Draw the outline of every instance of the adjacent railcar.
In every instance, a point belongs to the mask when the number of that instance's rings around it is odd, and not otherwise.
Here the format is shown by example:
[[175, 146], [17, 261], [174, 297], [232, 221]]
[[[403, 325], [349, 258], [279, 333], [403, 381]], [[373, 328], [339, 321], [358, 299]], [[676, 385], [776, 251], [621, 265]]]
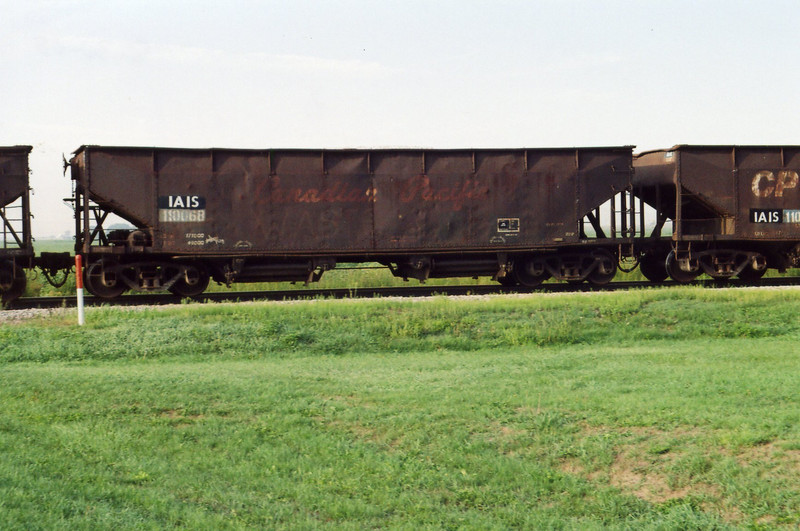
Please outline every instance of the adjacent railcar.
[[[643, 273], [653, 280], [663, 280], [668, 275], [678, 282], [690, 282], [703, 272], [719, 280], [736, 276], [748, 280], [759, 279], [770, 267], [784, 272], [787, 268], [800, 266], [800, 187], [798, 183], [800, 171], [800, 146], [714, 146], [678, 145], [668, 149], [646, 152], [636, 156], [634, 186], [640, 197], [655, 208], [658, 218], [650, 238], [640, 240], [639, 246], [644, 252], [641, 263]], [[670, 225], [672, 229], [670, 236], [661, 237], [662, 228]]]
[[24, 292], [26, 285], [25, 269], [33, 268], [34, 252], [30, 224], [29, 181], [29, 171], [28, 158], [32, 146], [12, 146], [10, 147], [0, 147], [0, 222], [2, 226], [0, 245], [0, 292], [4, 304], [18, 297]]
[[[112, 298], [127, 290], [167, 289], [187, 297], [202, 293], [211, 278], [222, 283], [268, 281], [314, 281], [341, 262], [377, 262], [389, 267], [395, 276], [425, 280], [432, 277], [490, 276], [503, 283], [535, 286], [550, 277], [572, 281], [608, 282], [615, 274], [620, 249], [632, 249], [636, 215], [624, 216], [614, 229], [602, 226], [599, 207], [630, 190], [632, 174], [632, 147], [542, 149], [476, 149], [442, 150], [419, 149], [335, 150], [277, 149], [260, 150], [152, 148], [81, 146], [69, 162], [75, 186], [76, 252], [86, 256], [86, 287], [95, 295]], [[126, 229], [108, 227], [111, 213], [133, 225]]]

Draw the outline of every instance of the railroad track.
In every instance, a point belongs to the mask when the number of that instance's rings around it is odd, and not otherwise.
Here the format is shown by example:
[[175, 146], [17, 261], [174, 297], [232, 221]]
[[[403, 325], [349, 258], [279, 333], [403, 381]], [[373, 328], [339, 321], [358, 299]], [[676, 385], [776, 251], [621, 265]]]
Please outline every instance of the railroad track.
[[[390, 297], [421, 297], [441, 295], [469, 295], [547, 293], [589, 292], [639, 289], [685, 285], [670, 281], [655, 283], [644, 281], [635, 282], [613, 282], [603, 286], [594, 286], [586, 283], [576, 284], [560, 283], [544, 284], [536, 288], [506, 287], [497, 284], [446, 286], [421, 286], [378, 288], [357, 288], [290, 290], [208, 292], [195, 299], [196, 302], [218, 302], [299, 300], [321, 298], [336, 299]], [[133, 294], [120, 297], [112, 301], [91, 296], [85, 297], [85, 305], [90, 306], [108, 305], [113, 306], [156, 305], [182, 304], [185, 299], [171, 294], [159, 293], [155, 294]], [[776, 277], [748, 283], [737, 279], [731, 279], [727, 281], [701, 280], [690, 284], [712, 288], [735, 287], [775, 287], [800, 285], [800, 277]], [[55, 297], [24, 297], [15, 301], [9, 309], [76, 307], [77, 301], [76, 296], [57, 296]]]

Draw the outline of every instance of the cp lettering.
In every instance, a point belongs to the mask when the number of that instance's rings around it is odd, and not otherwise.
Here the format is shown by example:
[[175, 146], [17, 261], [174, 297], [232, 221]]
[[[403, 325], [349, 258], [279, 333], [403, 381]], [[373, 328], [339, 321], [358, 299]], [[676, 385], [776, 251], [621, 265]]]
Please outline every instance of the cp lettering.
[[777, 171], [777, 176], [771, 171], [759, 171], [754, 177], [752, 183], [752, 188], [753, 194], [757, 197], [769, 197], [774, 195], [776, 197], [783, 197], [784, 190], [796, 188], [800, 179], [797, 172], [787, 170]]

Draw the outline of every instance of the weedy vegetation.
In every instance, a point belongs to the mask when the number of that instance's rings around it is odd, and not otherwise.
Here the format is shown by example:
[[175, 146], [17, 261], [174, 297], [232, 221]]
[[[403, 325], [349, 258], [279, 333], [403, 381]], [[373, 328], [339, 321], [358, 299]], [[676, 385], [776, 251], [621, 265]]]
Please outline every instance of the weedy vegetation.
[[800, 290], [775, 290], [676, 288], [617, 293], [355, 301], [185, 305], [157, 309], [89, 308], [86, 327], [77, 328], [73, 311], [44, 318], [0, 325], [0, 527], [7, 529], [99, 528], [160, 529], [166, 527], [230, 529], [252, 528], [555, 529], [719, 529], [788, 527], [800, 525]]

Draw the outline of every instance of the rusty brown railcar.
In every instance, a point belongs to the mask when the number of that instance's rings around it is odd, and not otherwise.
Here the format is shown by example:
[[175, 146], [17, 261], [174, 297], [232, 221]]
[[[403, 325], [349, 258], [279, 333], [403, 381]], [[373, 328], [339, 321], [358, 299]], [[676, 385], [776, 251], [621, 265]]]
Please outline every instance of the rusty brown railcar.
[[24, 270], [32, 267], [34, 256], [30, 224], [29, 183], [29, 169], [28, 158], [32, 146], [11, 146], [9, 147], [0, 147], [0, 221], [2, 228], [0, 246], [0, 291], [4, 304], [20, 296], [26, 287], [26, 279]]
[[[210, 277], [221, 283], [267, 281], [313, 281], [340, 263], [375, 262], [388, 266], [395, 276], [424, 280], [434, 277], [490, 276], [503, 283], [536, 286], [548, 277], [574, 281], [609, 282], [616, 270], [620, 249], [631, 249], [638, 217], [629, 204], [623, 214], [610, 212], [602, 222], [601, 206], [629, 197], [632, 173], [632, 147], [533, 149], [364, 149], [342, 150], [281, 149], [193, 149], [81, 146], [70, 161], [75, 188], [76, 224], [76, 252], [87, 256], [86, 287], [96, 295], [113, 298], [128, 289], [167, 289], [187, 297], [203, 292]], [[107, 229], [111, 213], [131, 223], [131, 229]]]
[[749, 280], [759, 279], [769, 267], [784, 271], [788, 268], [800, 266], [800, 187], [797, 182], [800, 171], [800, 146], [716, 146], [678, 145], [668, 149], [645, 152], [635, 156], [634, 191], [658, 212], [657, 221], [649, 236], [639, 242], [644, 252], [641, 263], [645, 275], [656, 280], [670, 276], [679, 282], [689, 282], [702, 273], [721, 279], [737, 276]]

